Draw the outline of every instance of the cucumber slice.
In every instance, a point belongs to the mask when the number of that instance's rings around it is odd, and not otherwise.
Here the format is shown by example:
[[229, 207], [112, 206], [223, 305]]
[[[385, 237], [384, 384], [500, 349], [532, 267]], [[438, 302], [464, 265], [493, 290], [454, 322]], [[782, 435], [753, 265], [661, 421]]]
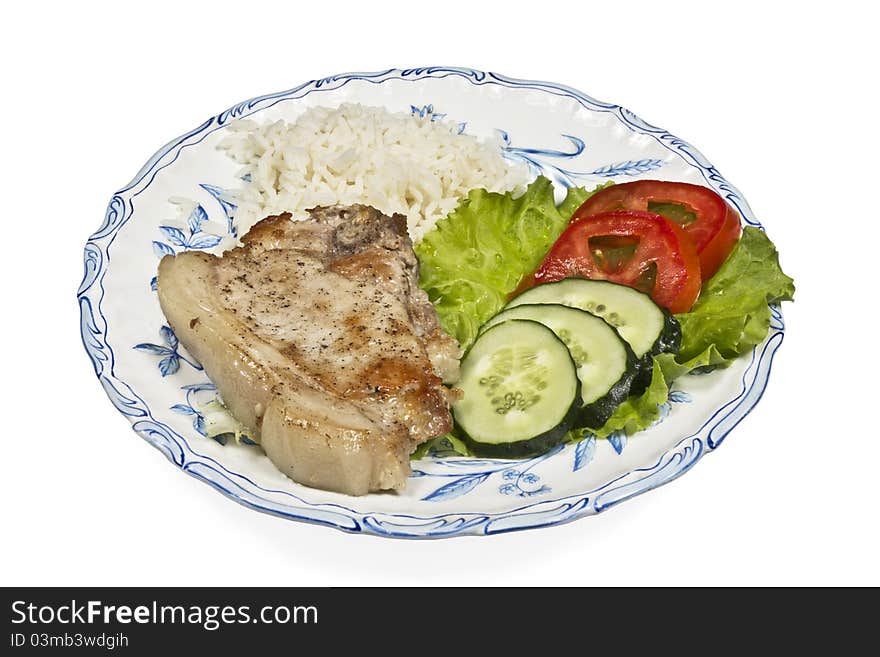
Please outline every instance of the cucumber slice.
[[601, 318], [588, 312], [559, 304], [523, 304], [503, 311], [492, 319], [483, 327], [483, 331], [508, 320], [529, 320], [536, 321], [548, 327], [566, 344], [577, 368], [577, 375], [581, 385], [581, 406], [576, 424], [583, 427], [598, 428], [604, 424], [618, 405], [629, 395], [633, 380], [638, 371], [638, 361], [632, 349], [620, 336], [617, 331]]
[[566, 346], [549, 328], [538, 322], [518, 319], [502, 322], [488, 329], [478, 337], [462, 361], [460, 379], [456, 387], [462, 391], [462, 397], [453, 406], [453, 415], [470, 449], [478, 456], [520, 458], [540, 454], [560, 443], [573, 424], [580, 405], [580, 386], [575, 365]]
[[569, 278], [555, 282], [542, 284], [529, 289], [509, 302], [506, 308], [527, 304], [553, 303], [578, 308], [599, 316], [614, 327], [630, 345], [637, 358], [650, 360], [650, 356], [664, 352], [678, 352], [681, 340], [681, 331], [679, 323], [667, 310], [657, 305], [648, 295], [630, 287], [610, 282], [577, 278]]

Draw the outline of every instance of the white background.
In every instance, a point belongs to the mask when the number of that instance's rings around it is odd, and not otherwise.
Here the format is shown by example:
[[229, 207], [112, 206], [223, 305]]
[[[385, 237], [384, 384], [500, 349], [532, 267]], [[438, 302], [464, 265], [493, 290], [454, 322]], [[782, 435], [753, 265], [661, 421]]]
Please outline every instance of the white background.
[[[2, 32], [2, 214], [7, 235], [3, 252], [3, 423], [0, 585], [391, 585], [880, 584], [877, 468], [880, 458], [877, 334], [878, 171], [877, 20], [857, 3], [754, 3], [494, 2], [414, 2], [204, 3], [18, 3], [4, 9]], [[82, 275], [82, 246], [101, 221], [108, 198], [165, 142], [240, 100], [339, 72], [434, 64], [457, 65], [570, 84], [599, 99], [620, 104], [696, 145], [745, 196], [781, 251], [783, 267], [798, 283], [797, 302], [784, 308], [788, 330], [763, 400], [719, 448], [684, 477], [600, 515], [562, 526], [498, 536], [417, 542], [382, 539], [285, 521], [246, 509], [178, 470], [134, 434], [105, 396], [80, 343], [75, 292]]]

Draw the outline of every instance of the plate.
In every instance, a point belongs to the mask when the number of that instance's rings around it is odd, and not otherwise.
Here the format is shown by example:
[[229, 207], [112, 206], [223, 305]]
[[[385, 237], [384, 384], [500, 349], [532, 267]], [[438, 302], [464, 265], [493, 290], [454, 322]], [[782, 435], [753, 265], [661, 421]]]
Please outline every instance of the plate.
[[[308, 488], [286, 478], [269, 461], [259, 446], [206, 438], [203, 408], [217, 393], [198, 363], [184, 350], [166, 324], [154, 291], [157, 260], [164, 253], [216, 248], [236, 230], [232, 207], [222, 192], [238, 185], [237, 165], [215, 147], [237, 118], [293, 120], [308, 107], [354, 102], [455, 121], [462, 130], [480, 137], [501, 136], [505, 155], [552, 179], [561, 195], [566, 187], [649, 177], [708, 185], [734, 205], [748, 224], [759, 226], [743, 196], [691, 145], [618, 106], [601, 102], [561, 84], [525, 80], [464, 68], [432, 67], [336, 75], [236, 104], [175, 139], [155, 153], [129, 183], [112, 197], [102, 223], [85, 246], [85, 273], [78, 292], [83, 343], [99, 380], [116, 409], [130, 420], [135, 431], [167, 457], [170, 463], [246, 506], [290, 519], [318, 523], [343, 530], [392, 537], [448, 537], [466, 534], [490, 534], [557, 524], [598, 513], [680, 476], [718, 446], [760, 399], [784, 331], [783, 317], [775, 308], [768, 340], [724, 370], [676, 381], [657, 425], [628, 438], [622, 434], [560, 447], [542, 456], [520, 461], [465, 458], [449, 454], [417, 461], [405, 491], [354, 497]], [[197, 202], [184, 228], [170, 226], [176, 196]]]

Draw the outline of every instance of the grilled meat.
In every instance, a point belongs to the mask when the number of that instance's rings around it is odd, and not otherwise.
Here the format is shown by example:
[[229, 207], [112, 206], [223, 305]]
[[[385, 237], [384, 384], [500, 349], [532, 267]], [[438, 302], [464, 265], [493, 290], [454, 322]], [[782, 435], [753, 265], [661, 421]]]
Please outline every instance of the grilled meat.
[[315, 208], [307, 220], [293, 222], [288, 214], [265, 218], [242, 239], [243, 245], [219, 257], [195, 251], [164, 257], [159, 265], [158, 290], [161, 307], [181, 343], [200, 361], [232, 413], [262, 445], [273, 464], [297, 482], [354, 495], [403, 487], [410, 472], [409, 456], [418, 444], [451, 430], [448, 393], [441, 380], [453, 381], [457, 377], [459, 350], [457, 343], [440, 329], [435, 310], [418, 284], [418, 265], [402, 215], [386, 216], [369, 206]]

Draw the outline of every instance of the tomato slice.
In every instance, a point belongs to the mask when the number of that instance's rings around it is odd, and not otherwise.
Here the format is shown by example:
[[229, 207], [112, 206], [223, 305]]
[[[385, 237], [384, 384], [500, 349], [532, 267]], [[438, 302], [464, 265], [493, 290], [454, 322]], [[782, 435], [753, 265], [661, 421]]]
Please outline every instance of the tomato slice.
[[741, 236], [742, 229], [740, 217], [736, 210], [728, 205], [726, 218], [722, 227], [713, 240], [708, 243], [699, 254], [701, 265], [701, 270], [704, 281], [715, 274], [730, 254]]
[[739, 238], [741, 229], [738, 215], [719, 195], [709, 188], [687, 183], [645, 180], [612, 185], [598, 192], [588, 199], [574, 214], [573, 219], [619, 209], [658, 213], [681, 226], [693, 242], [700, 257], [702, 278], [706, 280], [714, 274], [729, 254]]
[[616, 210], [574, 220], [561, 235], [550, 250], [533, 277], [535, 284], [575, 277], [607, 280], [637, 288], [647, 293], [660, 305], [675, 313], [689, 311], [701, 289], [700, 262], [693, 243], [678, 225], [656, 213]]

